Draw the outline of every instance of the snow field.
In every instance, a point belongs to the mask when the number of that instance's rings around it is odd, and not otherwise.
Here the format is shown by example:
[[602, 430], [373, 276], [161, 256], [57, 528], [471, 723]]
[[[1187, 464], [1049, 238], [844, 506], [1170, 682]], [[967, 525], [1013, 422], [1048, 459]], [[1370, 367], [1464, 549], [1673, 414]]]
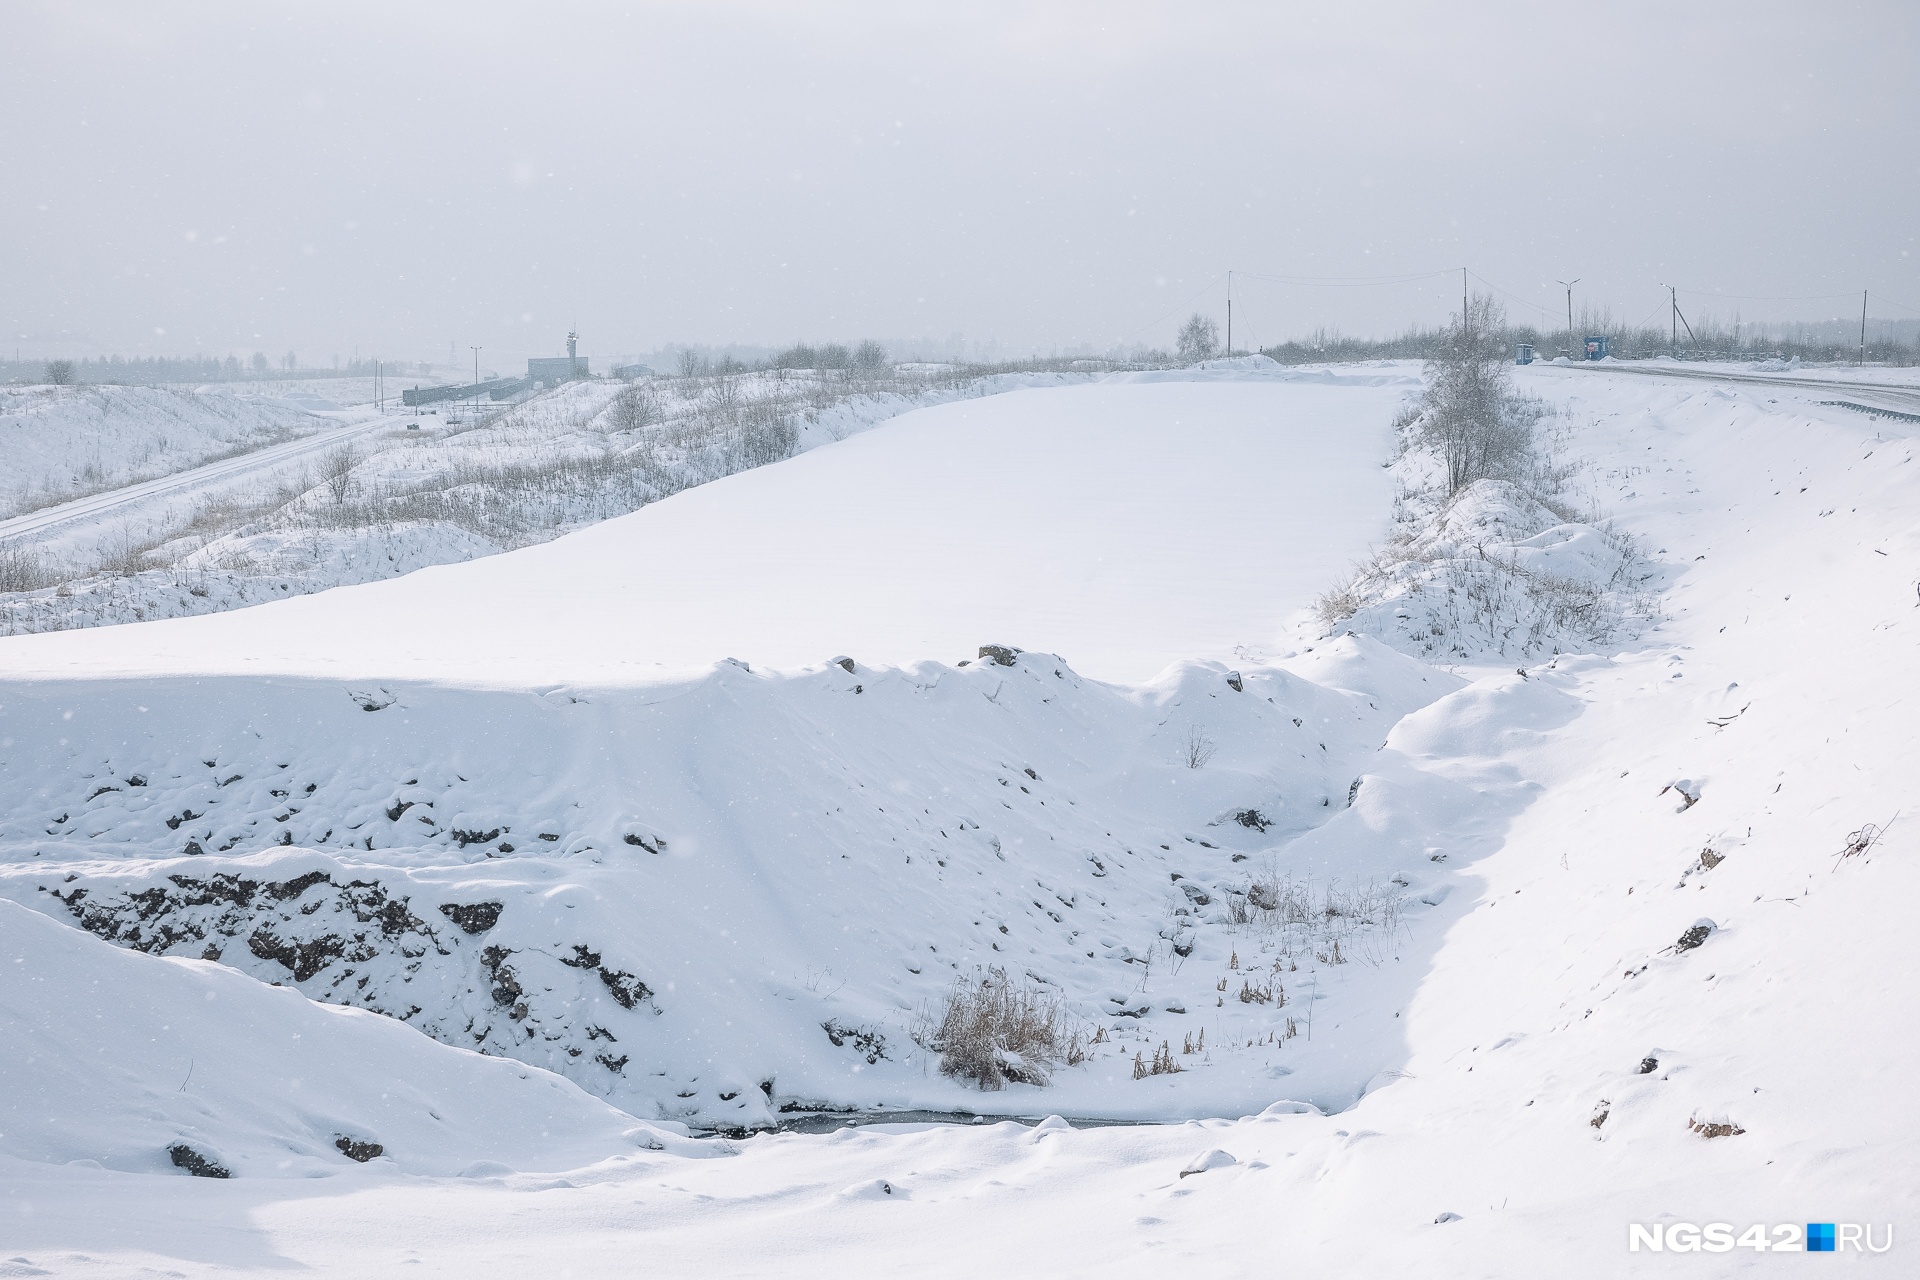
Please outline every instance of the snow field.
[[[301, 1264], [323, 1273], [603, 1271], [642, 1256], [660, 1273], [761, 1275], [848, 1266], [954, 1276], [981, 1272], [1270, 1274], [1278, 1259], [1325, 1273], [1617, 1276], [1627, 1270], [1626, 1224], [1661, 1221], [1912, 1223], [1917, 1120], [1899, 1073], [1914, 1044], [1904, 920], [1918, 885], [1901, 819], [1916, 751], [1911, 670], [1920, 559], [1910, 436], [1764, 389], [1649, 386], [1646, 379], [1587, 374], [1535, 387], [1567, 412], [1597, 498], [1659, 570], [1660, 625], [1621, 648], [1441, 673], [1354, 636], [1240, 670], [1245, 691], [1225, 689], [1225, 664], [1187, 663], [1147, 687], [1109, 688], [1028, 654], [1014, 667], [714, 671], [620, 688], [613, 680], [516, 691], [322, 676], [248, 681], [207, 670], [188, 682], [100, 679], [144, 660], [97, 650], [63, 683], [36, 649], [8, 683], [7, 895], [69, 919], [39, 888], [158, 886], [181, 866], [242, 871], [246, 848], [181, 858], [159, 813], [194, 786], [234, 797], [216, 833], [270, 832], [282, 798], [248, 791], [310, 724], [312, 781], [336, 758], [343, 786], [287, 822], [376, 806], [415, 716], [445, 743], [417, 784], [455, 798], [466, 760], [529, 732], [498, 708], [585, 696], [552, 715], [595, 714], [593, 700], [668, 692], [685, 711], [656, 756], [613, 754], [606, 776], [664, 798], [658, 813], [698, 833], [684, 865], [705, 875], [717, 831], [773, 835], [798, 796], [860, 810], [864, 836], [804, 853], [801, 839], [754, 860], [759, 903], [709, 882], [648, 898], [746, 924], [829, 866], [787, 927], [815, 933], [804, 950], [853, 945], [854, 920], [823, 913], [872, 894], [871, 918], [899, 917], [918, 897], [879, 839], [910, 834], [914, 782], [954, 786], [948, 806], [993, 814], [1007, 861], [975, 848], [972, 906], [1011, 901], [1042, 834], [1093, 844], [1093, 828], [1137, 847], [1096, 883], [1119, 920], [1169, 922], [1186, 896], [1171, 872], [1224, 855], [1206, 890], [1255, 872], [1405, 878], [1400, 956], [1321, 965], [1312, 1040], [1236, 1054], [1173, 1076], [1100, 1080], [1100, 1061], [994, 1096], [1029, 1112], [1145, 1095], [1162, 1118], [1194, 1100], [1252, 1118], [1082, 1131], [992, 1125], [707, 1142], [713, 1161], [648, 1156], [553, 1177], [404, 1181], [340, 1195], [341, 1184], [144, 1178], [16, 1161], [1, 1167], [23, 1267], [92, 1273]], [[1147, 986], [1188, 1006], [1104, 1023], [1153, 1041], [1229, 973], [1217, 953], [1279, 955], [1287, 943], [1269, 924], [1200, 917], [1185, 966], [1156, 963]], [[422, 920], [470, 865], [512, 929], [526, 901], [497, 883], [541, 873], [540, 857], [461, 861], [440, 821], [409, 860], [387, 846], [355, 855], [406, 874]], [[1326, 820], [1259, 831], [1223, 822], [1254, 777], [1279, 778], [1283, 798], [1341, 783]], [[178, 775], [163, 807], [104, 792], [101, 824], [75, 820], [67, 796], [125, 777], [142, 751]], [[1320, 776], [1284, 751], [1293, 714], [1344, 707], [1350, 734]], [[1275, 1061], [1294, 1073], [1258, 1084], [1267, 1099], [1319, 1099], [1339, 1112], [1229, 1105], [1214, 1082]], [[248, 874], [349, 873], [343, 854], [268, 847]], [[822, 1083], [934, 1101], [849, 1051]], [[880, 1015], [888, 989], [809, 990], [803, 973], [791, 1002]], [[1742, 1251], [1675, 1260], [1689, 1275], [1757, 1274], [1781, 1264]], [[1163, 761], [1184, 715], [1219, 744], [1202, 770]], [[189, 764], [204, 742], [251, 753], [233, 791]], [[651, 871], [687, 854], [663, 824], [634, 832], [667, 850], [615, 849]], [[565, 872], [596, 893], [614, 860], [576, 848]], [[886, 823], [855, 799], [889, 777], [909, 780]], [[633, 931], [674, 930], [724, 959], [725, 948], [660, 908]], [[612, 738], [586, 734], [564, 767], [592, 779]], [[1099, 996], [1128, 962], [1106, 956], [1072, 979]], [[823, 1054], [832, 1042], [797, 1015], [774, 1029]], [[1053, 922], [1012, 916], [1004, 945], [1016, 925], [1038, 952]], [[622, 828], [598, 816], [576, 827], [589, 843]], [[138, 706], [162, 707], [167, 729], [141, 731]], [[806, 746], [785, 758], [765, 746], [772, 732]], [[711, 772], [669, 767], [664, 744]], [[1886, 838], [1848, 857], [1869, 822]]]
[[1027, 390], [915, 411], [873, 431], [714, 483], [523, 552], [213, 618], [172, 620], [141, 632], [137, 656], [112, 632], [19, 637], [0, 659], [7, 671], [204, 671], [223, 653], [249, 655], [249, 671], [491, 682], [624, 681], [686, 675], [725, 657], [789, 669], [847, 652], [874, 666], [968, 656], [987, 641], [1057, 652], [1094, 677], [1144, 681], [1183, 657], [1234, 657], [1234, 646], [1266, 647], [1305, 600], [1381, 534], [1387, 420], [1410, 384], [1404, 375], [1290, 377], [1228, 369], [1211, 378]]

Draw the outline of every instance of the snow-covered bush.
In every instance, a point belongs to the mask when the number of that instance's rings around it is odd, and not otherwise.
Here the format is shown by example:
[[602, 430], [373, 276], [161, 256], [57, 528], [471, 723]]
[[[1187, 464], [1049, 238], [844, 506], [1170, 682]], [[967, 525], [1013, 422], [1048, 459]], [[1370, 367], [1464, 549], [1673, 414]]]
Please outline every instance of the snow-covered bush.
[[[1341, 629], [1372, 635], [1420, 657], [1464, 660], [1531, 659], [1565, 651], [1598, 649], [1632, 637], [1654, 613], [1642, 559], [1633, 543], [1596, 516], [1581, 514], [1564, 490], [1575, 469], [1565, 459], [1567, 423], [1548, 420], [1544, 404], [1513, 393], [1501, 355], [1463, 337], [1456, 325], [1446, 353], [1428, 363], [1425, 391], [1397, 418], [1399, 491], [1394, 504], [1394, 533], [1388, 545], [1315, 600], [1316, 619], [1329, 634]], [[1503, 319], [1489, 301], [1479, 298], [1473, 312], [1475, 333], [1495, 332]]]
[[1352, 578], [1322, 596], [1317, 604], [1322, 624], [1375, 636], [1424, 657], [1472, 659], [1493, 656], [1527, 659], [1570, 650], [1602, 647], [1632, 635], [1653, 615], [1651, 599], [1642, 588], [1643, 562], [1630, 538], [1602, 525], [1566, 519], [1511, 480], [1479, 480], [1448, 502], [1439, 503], [1413, 534], [1358, 567]]

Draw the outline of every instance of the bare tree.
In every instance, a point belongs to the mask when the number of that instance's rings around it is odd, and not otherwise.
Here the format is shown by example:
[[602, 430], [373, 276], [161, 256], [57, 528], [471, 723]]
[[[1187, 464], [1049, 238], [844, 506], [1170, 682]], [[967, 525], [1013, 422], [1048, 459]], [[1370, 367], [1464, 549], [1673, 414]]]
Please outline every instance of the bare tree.
[[691, 349], [685, 349], [678, 353], [678, 364], [680, 375], [684, 378], [690, 378], [704, 374], [707, 369], [707, 361], [697, 352]]
[[73, 385], [76, 380], [76, 370], [74, 362], [68, 359], [55, 359], [47, 362], [45, 374], [47, 384], [59, 386]]
[[852, 354], [853, 363], [856, 369], [869, 374], [882, 370], [888, 363], [887, 352], [881, 344], [870, 339], [862, 342], [855, 348]]
[[1414, 426], [1415, 438], [1439, 456], [1447, 472], [1447, 493], [1450, 498], [1480, 479], [1511, 478], [1530, 455], [1534, 417], [1527, 404], [1512, 393], [1501, 337], [1505, 323], [1504, 311], [1489, 295], [1472, 298], [1466, 318], [1450, 328], [1440, 354], [1427, 362], [1427, 385]]
[[1182, 326], [1177, 334], [1177, 355], [1183, 363], [1192, 363], [1210, 358], [1217, 352], [1219, 345], [1219, 332], [1217, 323], [1196, 311]]

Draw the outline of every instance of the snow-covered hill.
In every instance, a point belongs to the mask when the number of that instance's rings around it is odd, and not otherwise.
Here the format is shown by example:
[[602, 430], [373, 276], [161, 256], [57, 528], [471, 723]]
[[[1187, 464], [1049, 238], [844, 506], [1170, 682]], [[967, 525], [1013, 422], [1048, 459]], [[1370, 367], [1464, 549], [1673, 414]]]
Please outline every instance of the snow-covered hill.
[[[1324, 452], [1291, 483], [1242, 484], [1148, 447], [1172, 433], [1258, 460], [1271, 419], [1221, 382], [1107, 387], [1109, 427], [1049, 455], [1034, 422], [915, 439], [913, 421], [682, 496], [549, 548], [220, 618], [1, 642], [0, 891], [61, 929], [0, 903], [0, 924], [78, 992], [117, 965], [208, 967], [112, 950], [199, 957], [531, 1064], [644, 1117], [748, 1125], [805, 1102], [1205, 1121], [1117, 1128], [913, 1126], [698, 1142], [699, 1162], [578, 1116], [561, 1157], [483, 1156], [567, 1176], [391, 1177], [375, 1193], [241, 1176], [227, 1183], [46, 1165], [48, 1148], [0, 1140], [21, 1268], [287, 1266], [358, 1275], [413, 1263], [469, 1274], [615, 1270], [639, 1256], [661, 1274], [776, 1275], [831, 1266], [939, 1274], [1267, 1273], [1614, 1276], [1632, 1271], [1627, 1223], [1911, 1223], [1920, 1134], [1898, 1073], [1913, 1046], [1903, 905], [1919, 890], [1908, 836], [1920, 541], [1910, 438], [1797, 394], [1544, 368], [1525, 385], [1557, 406], [1586, 497], [1643, 551], [1659, 608], [1608, 647], [1442, 670], [1366, 636], [1318, 633], [1303, 608], [1372, 537], [1358, 520], [1311, 582], [1256, 567], [1238, 580], [1256, 604], [1220, 603], [1217, 539], [1283, 537], [1289, 506], [1314, 516], [1375, 491], [1398, 387], [1262, 385], [1314, 427], [1375, 428], [1374, 448]], [[893, 571], [864, 576], [784, 551], [705, 563], [710, 583], [763, 589], [771, 619], [646, 610], [645, 571], [617, 567], [656, 531], [805, 528], [782, 475], [849, 505], [890, 477], [915, 499], [845, 517]], [[1045, 1083], [975, 1091], [916, 1041], [953, 982], [993, 965], [1059, 1002], [1086, 1039]], [[951, 555], [939, 485], [912, 490], [912, 470], [969, 446], [1004, 459], [1020, 444], [1020, 467], [954, 466], [1046, 538], [991, 537]], [[1162, 492], [1114, 517], [1081, 475], [1086, 438], [1126, 441]], [[1051, 592], [1071, 602], [1042, 636], [986, 630], [996, 603]], [[1099, 546], [1170, 548], [1110, 596], [1088, 587]], [[331, 1129], [385, 1119], [266, 1116], [323, 1158]], [[1788, 1266], [1745, 1250], [1675, 1261], [1714, 1276]], [[121, 1106], [122, 1086], [81, 1075], [69, 1099]], [[984, 600], [973, 635], [948, 629], [953, 598]], [[48, 1013], [0, 1022], [14, 1056]], [[783, 631], [785, 617], [842, 620], [840, 632]], [[1174, 1071], [1135, 1074], [1163, 1046]]]
[[316, 415], [316, 409], [337, 408], [330, 401], [240, 385], [196, 389], [119, 386], [0, 387], [0, 517], [122, 486], [323, 429], [333, 423]]

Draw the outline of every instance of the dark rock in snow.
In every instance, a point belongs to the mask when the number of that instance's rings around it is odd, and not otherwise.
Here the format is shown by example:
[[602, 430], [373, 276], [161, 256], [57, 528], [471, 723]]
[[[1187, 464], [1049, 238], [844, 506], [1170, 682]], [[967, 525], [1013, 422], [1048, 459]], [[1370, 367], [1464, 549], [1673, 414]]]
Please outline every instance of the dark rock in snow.
[[599, 972], [600, 979], [622, 1008], [631, 1009], [640, 1001], [652, 999], [653, 993], [647, 985], [632, 974], [602, 967]]
[[484, 902], [469, 904], [441, 904], [439, 908], [450, 920], [468, 934], [478, 934], [489, 931], [497, 922], [505, 905], [500, 902]]
[[231, 1172], [189, 1146], [177, 1143], [167, 1149], [173, 1164], [196, 1177], [227, 1179], [231, 1177]]
[[832, 1019], [821, 1024], [831, 1043], [836, 1047], [845, 1047], [850, 1041], [859, 1053], [864, 1054], [869, 1065], [888, 1058], [884, 1034], [870, 1028], [848, 1026]]
[[1240, 671], [1228, 671], [1226, 678], [1226, 684], [1236, 692], [1244, 692], [1243, 680]]
[[345, 943], [337, 935], [329, 934], [303, 941], [284, 940], [263, 927], [248, 937], [249, 950], [259, 959], [276, 961], [291, 971], [295, 980], [305, 982], [345, 953]]
[[1726, 1119], [1704, 1119], [1697, 1117], [1688, 1120], [1688, 1129], [1708, 1139], [1730, 1136], [1737, 1136], [1745, 1133], [1744, 1128]]
[[1015, 647], [993, 644], [981, 645], [977, 653], [980, 659], [989, 659], [1002, 666], [1010, 667], [1014, 665], [1021, 650]]
[[1682, 953], [1700, 947], [1716, 928], [1715, 923], [1709, 919], [1702, 919], [1682, 933], [1674, 945], [1675, 953]]
[[830, 660], [830, 665], [837, 665], [851, 675], [855, 670], [855, 661], [846, 655], [840, 655]]
[[360, 1163], [365, 1163], [384, 1154], [384, 1148], [382, 1144], [366, 1141], [360, 1141], [344, 1136], [336, 1137], [335, 1146], [348, 1158]]
[[1658, 1069], [1659, 1064], [1657, 1058], [1650, 1056], [1643, 1058], [1638, 1068], [1637, 1074], [1650, 1074]]
[[599, 969], [601, 962], [601, 955], [582, 944], [574, 944], [573, 949], [575, 955], [571, 958], [561, 957], [560, 963], [569, 967], [587, 970]]

